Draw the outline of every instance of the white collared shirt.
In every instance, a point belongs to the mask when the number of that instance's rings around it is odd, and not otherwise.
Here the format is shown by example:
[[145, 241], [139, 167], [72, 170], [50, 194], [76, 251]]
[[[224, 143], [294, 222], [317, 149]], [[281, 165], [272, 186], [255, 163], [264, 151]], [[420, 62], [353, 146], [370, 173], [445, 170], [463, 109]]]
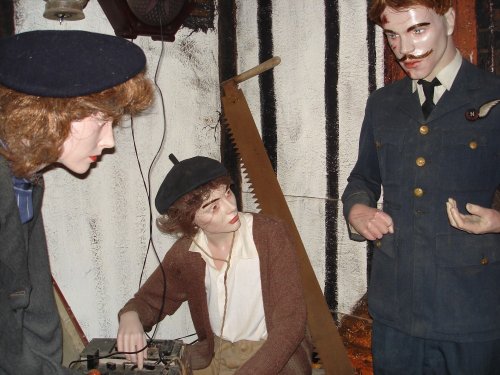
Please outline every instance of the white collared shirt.
[[[435, 87], [433, 100], [436, 105], [446, 90], [450, 90], [461, 66], [462, 62], [462, 57], [459, 51], [456, 49], [456, 54], [453, 60], [436, 75], [441, 84], [441, 85]], [[412, 92], [418, 91], [419, 98], [421, 105], [425, 100], [425, 95], [422, 86], [417, 83], [418, 80], [413, 80], [412, 85]]]
[[232, 342], [243, 340], [259, 341], [267, 338], [267, 333], [262, 296], [259, 258], [253, 238], [253, 214], [240, 212], [239, 217], [241, 224], [235, 235], [227, 278], [227, 300], [226, 315], [222, 335], [221, 331], [226, 295], [224, 285], [224, 275], [227, 267], [226, 263], [219, 271], [215, 266], [214, 261], [200, 250], [195, 242], [199, 244], [204, 250], [210, 254], [206, 236], [202, 230], [198, 231], [188, 251], [199, 252], [206, 263], [205, 282], [210, 321], [214, 334]]

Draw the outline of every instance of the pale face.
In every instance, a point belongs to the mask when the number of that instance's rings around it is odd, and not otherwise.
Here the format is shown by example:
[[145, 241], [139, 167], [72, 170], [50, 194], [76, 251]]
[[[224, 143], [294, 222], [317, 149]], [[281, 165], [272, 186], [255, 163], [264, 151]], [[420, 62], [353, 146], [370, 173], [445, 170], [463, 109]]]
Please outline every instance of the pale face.
[[236, 199], [229, 187], [224, 185], [216, 189], [212, 190], [210, 196], [206, 199], [204, 201], [202, 205], [197, 211], [195, 215], [194, 222], [197, 226], [203, 230], [207, 236], [231, 233], [239, 229], [241, 223], [239, 220]]
[[442, 68], [446, 66], [454, 58], [456, 51], [452, 38], [455, 19], [454, 9], [450, 8], [446, 14], [442, 16], [438, 14], [433, 10], [422, 6], [417, 6], [406, 9], [398, 10], [387, 7], [381, 15], [383, 29], [389, 44], [399, 63], [410, 78], [432, 80]]
[[88, 171], [92, 163], [96, 162], [104, 149], [114, 147], [114, 138], [112, 126], [112, 121], [103, 119], [97, 115], [87, 117], [80, 121], [73, 121], [71, 124], [71, 130], [69, 135], [64, 142], [61, 155], [57, 161], [65, 166], [70, 170], [78, 174], [82, 174]]

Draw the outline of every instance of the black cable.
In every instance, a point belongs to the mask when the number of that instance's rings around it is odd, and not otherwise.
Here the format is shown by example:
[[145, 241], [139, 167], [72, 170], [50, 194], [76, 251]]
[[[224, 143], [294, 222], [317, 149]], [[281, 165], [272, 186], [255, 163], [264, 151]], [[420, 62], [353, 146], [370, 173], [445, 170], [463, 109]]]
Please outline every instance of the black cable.
[[[161, 306], [159, 310], [158, 318], [153, 333], [149, 339], [149, 343], [152, 342], [157, 332], [162, 314], [165, 306], [166, 291], [167, 287], [165, 271], [155, 247], [152, 235], [153, 225], [153, 221], [151, 203], [151, 198], [150, 194], [151, 190], [151, 174], [153, 167], [157, 161], [163, 147], [166, 137], [166, 112], [162, 90], [158, 84], [158, 77], [159, 69], [164, 53], [164, 44], [161, 17], [159, 17], [160, 23], [161, 47], [160, 55], [157, 64], [154, 77], [154, 83], [158, 90], [160, 96], [162, 107], [163, 127], [163, 131], [160, 145], [149, 167], [148, 174], [148, 188], [147, 192], [149, 209], [150, 222], [149, 235], [150, 235], [149, 242], [154, 252], [155, 256], [158, 261], [160, 269], [162, 273], [163, 284], [162, 299]], [[140, 279], [140, 284], [142, 284], [142, 278], [145, 264], [149, 250], [149, 245], [147, 250]]]

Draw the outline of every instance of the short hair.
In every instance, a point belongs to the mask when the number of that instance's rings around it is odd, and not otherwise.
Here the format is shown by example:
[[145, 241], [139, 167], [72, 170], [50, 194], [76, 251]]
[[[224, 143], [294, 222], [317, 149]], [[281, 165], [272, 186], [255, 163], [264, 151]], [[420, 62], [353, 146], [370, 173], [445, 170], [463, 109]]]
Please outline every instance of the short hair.
[[153, 90], [151, 81], [142, 72], [123, 83], [93, 94], [68, 98], [41, 97], [18, 92], [0, 85], [0, 139], [5, 143], [6, 148], [0, 147], [0, 154], [9, 160], [11, 169], [14, 175], [18, 177], [29, 177], [41, 168], [57, 161], [62, 151], [62, 146], [71, 131], [71, 122], [78, 121], [90, 116], [100, 114], [104, 119], [113, 121], [113, 125], [118, 124], [122, 116], [128, 114], [133, 115], [145, 110], [153, 101]]
[[212, 191], [217, 189], [221, 186], [230, 186], [232, 183], [231, 177], [227, 176], [218, 177], [186, 194], [173, 203], [168, 209], [166, 214], [159, 216], [156, 220], [156, 225], [161, 232], [168, 234], [175, 234], [181, 237], [193, 237], [196, 233], [198, 229], [194, 223], [196, 213], [203, 203], [210, 195]]
[[369, 19], [378, 25], [382, 25], [381, 15], [384, 11], [386, 7], [389, 7], [397, 10], [406, 9], [410, 7], [419, 6], [423, 6], [434, 10], [438, 15], [444, 15], [449, 9], [453, 7], [453, 0], [372, 0], [368, 13]]

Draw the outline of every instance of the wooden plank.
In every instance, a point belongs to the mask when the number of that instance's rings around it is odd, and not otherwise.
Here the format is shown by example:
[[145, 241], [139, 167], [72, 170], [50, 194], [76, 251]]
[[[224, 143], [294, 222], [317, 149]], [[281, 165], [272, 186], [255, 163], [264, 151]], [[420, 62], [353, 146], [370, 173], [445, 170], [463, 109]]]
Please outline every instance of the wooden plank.
[[53, 288], [57, 306], [61, 321], [63, 336], [63, 365], [68, 366], [71, 361], [80, 359], [80, 354], [88, 343], [88, 341], [85, 335], [71, 309], [55, 280], [52, 277]]

